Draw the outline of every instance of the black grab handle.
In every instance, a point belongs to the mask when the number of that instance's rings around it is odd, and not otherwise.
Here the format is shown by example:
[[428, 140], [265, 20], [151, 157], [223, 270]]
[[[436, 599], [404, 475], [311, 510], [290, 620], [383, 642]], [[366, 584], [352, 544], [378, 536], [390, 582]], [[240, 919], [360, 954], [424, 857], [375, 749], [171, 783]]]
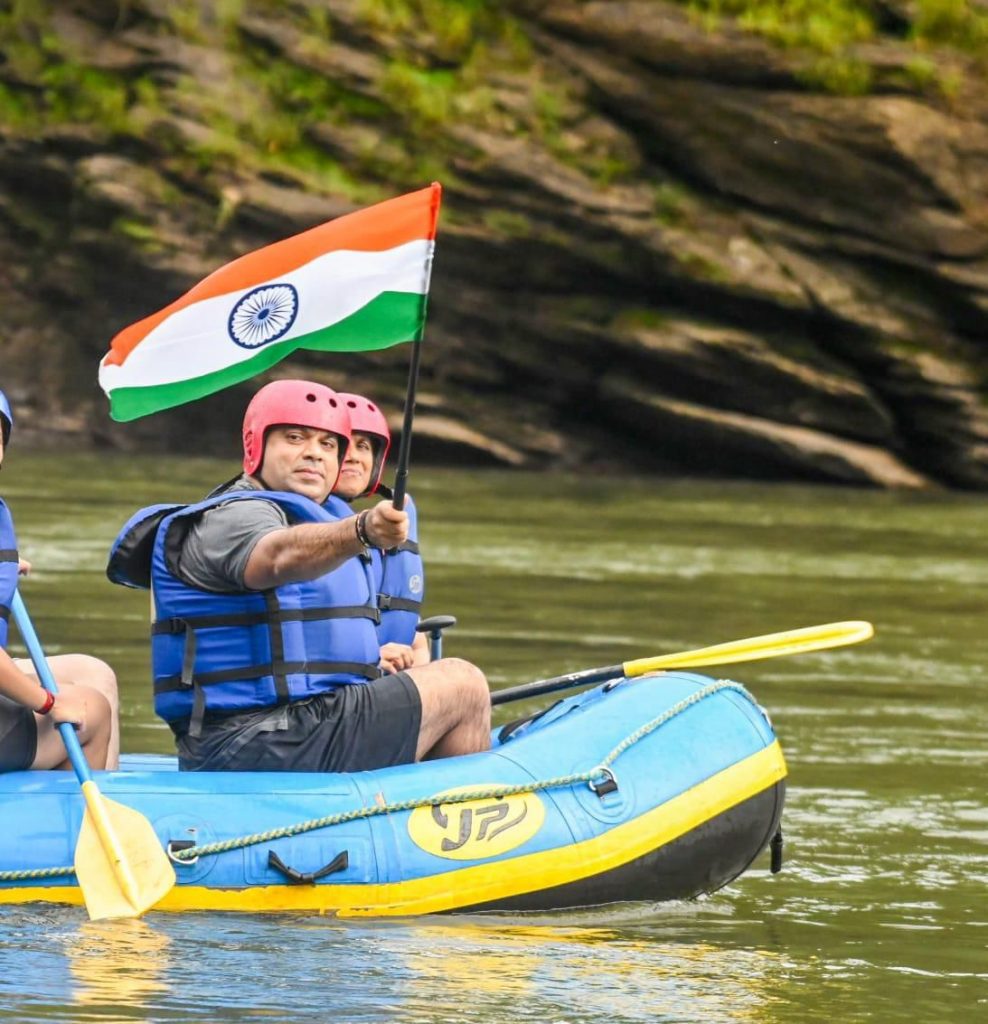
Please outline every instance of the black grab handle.
[[446, 615], [435, 615], [420, 621], [416, 627], [416, 632], [428, 632], [430, 640], [430, 657], [433, 662], [442, 658], [442, 630], [456, 626], [457, 621], [454, 616]]
[[313, 884], [319, 879], [340, 871], [346, 870], [348, 866], [348, 851], [344, 850], [335, 857], [331, 862], [315, 872], [301, 872], [285, 864], [274, 850], [269, 850], [268, 865], [282, 873], [287, 879], [290, 884], [296, 885]]

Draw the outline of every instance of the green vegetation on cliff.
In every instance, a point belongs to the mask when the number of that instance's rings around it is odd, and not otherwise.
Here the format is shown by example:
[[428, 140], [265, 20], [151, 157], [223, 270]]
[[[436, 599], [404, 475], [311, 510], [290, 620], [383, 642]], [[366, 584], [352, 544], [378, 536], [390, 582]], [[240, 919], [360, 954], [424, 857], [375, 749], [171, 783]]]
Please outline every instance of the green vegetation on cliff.
[[30, 135], [52, 125], [80, 123], [91, 125], [108, 134], [131, 131], [138, 127], [130, 115], [135, 105], [153, 103], [155, 90], [150, 77], [95, 66], [87, 59], [84, 47], [74, 43], [58, 33], [53, 22], [53, 5], [43, 0], [15, 0], [9, 11], [0, 13], [0, 125]]
[[[565, 77], [547, 70], [515, 5], [494, 0], [356, 0], [355, 11], [361, 39], [339, 31], [331, 4], [304, 2], [287, 5], [268, 0], [142, 0], [94, 3], [99, 28], [108, 36], [125, 23], [137, 24], [154, 38], [175, 37], [174, 63], [116, 66], [112, 57], [93, 60], [97, 36], [64, 30], [68, 22], [56, 0], [15, 0], [0, 18], [0, 125], [26, 136], [59, 124], [85, 125], [104, 136], [147, 136], [166, 113], [188, 115], [201, 129], [185, 136], [165, 131], [155, 141], [202, 172], [248, 166], [294, 173], [311, 188], [367, 200], [376, 194], [373, 182], [408, 183], [456, 171], [457, 158], [471, 150], [455, 126], [538, 140], [557, 157], [605, 186], [628, 177], [635, 169], [635, 156], [613, 139], [587, 137]], [[965, 0], [679, 0], [712, 32], [728, 21], [783, 48], [809, 55], [797, 72], [808, 85], [843, 94], [863, 94], [876, 86], [872, 55], [866, 47], [879, 39], [894, 40], [909, 50], [899, 74], [901, 88], [953, 96], [963, 75], [988, 55], [988, 12]], [[386, 58], [368, 78], [341, 75], [333, 48], [371, 46]], [[191, 64], [207, 52], [214, 63], [221, 54], [226, 69], [217, 68], [216, 89], [206, 90]], [[277, 16], [282, 28], [274, 39], [256, 31], [257, 20]], [[345, 137], [344, 153], [335, 153], [325, 140], [339, 130]], [[975, 63], [958, 64], [955, 54], [970, 55]]]
[[806, 82], [836, 93], [863, 94], [875, 87], [875, 77], [871, 59], [863, 47], [882, 38], [898, 40], [915, 52], [904, 64], [903, 86], [909, 85], [921, 91], [936, 90], [949, 98], [959, 89], [959, 69], [949, 56], [950, 49], [975, 56], [979, 64], [988, 59], [988, 12], [967, 0], [914, 0], [900, 3], [893, 0], [681, 0], [713, 29], [724, 18], [735, 19], [740, 27], [788, 49], [804, 50], [817, 56], [802, 73]]
[[[194, 172], [217, 180], [253, 169], [291, 175], [308, 189], [369, 201], [381, 194], [376, 183], [413, 184], [438, 176], [455, 177], [457, 160], [473, 152], [470, 143], [456, 133], [457, 126], [543, 142], [557, 157], [582, 169], [603, 186], [629, 172], [630, 155], [604, 138], [578, 140], [571, 130], [576, 109], [562, 77], [549, 75], [537, 59], [523, 26], [504, 5], [486, 0], [360, 0], [347, 34], [340, 38], [329, 7], [315, 3], [287, 5], [258, 0], [139, 2], [101, 5], [106, 39], [122, 24], [135, 26], [155, 39], [174, 38], [174, 60], [121, 68], [92, 60], [100, 37], [67, 31], [54, 0], [17, 0], [0, 19], [0, 125], [27, 137], [60, 125], [85, 126], [103, 138], [132, 136], [151, 143]], [[339, 58], [364, 48], [383, 57], [367, 75], [342, 66]], [[204, 89], [198, 62], [206, 56], [216, 67]], [[257, 27], [267, 16], [276, 17], [280, 30], [273, 37]], [[176, 114], [185, 130], [174, 131]]]
[[[624, 0], [11, 0], [0, 11], [0, 299], [5, 311], [5, 375], [23, 396], [56, 396], [108, 444], [161, 443], [163, 419], [119, 433], [107, 423], [92, 368], [117, 329], [161, 306], [229, 258], [362, 205], [438, 179], [447, 187], [423, 395], [438, 447], [464, 447], [512, 465], [589, 464], [636, 436], [642, 443], [630, 463], [656, 457], [719, 471], [915, 485], [927, 478], [988, 487], [988, 371], [983, 368], [987, 186], [979, 169], [988, 140], [986, 75], [988, 8], [961, 0]], [[402, 368], [368, 357], [344, 371], [384, 400], [400, 402]], [[183, 444], [207, 431], [232, 396], [181, 411], [170, 427]], [[504, 408], [514, 421], [505, 442]]]

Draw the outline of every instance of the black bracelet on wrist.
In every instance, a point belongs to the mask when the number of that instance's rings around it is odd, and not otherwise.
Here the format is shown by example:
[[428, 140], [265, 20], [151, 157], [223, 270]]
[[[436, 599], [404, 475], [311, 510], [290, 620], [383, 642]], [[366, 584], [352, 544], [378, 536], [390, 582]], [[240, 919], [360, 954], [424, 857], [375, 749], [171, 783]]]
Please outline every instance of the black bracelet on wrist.
[[366, 528], [366, 519], [369, 514], [369, 510], [365, 509], [358, 513], [355, 519], [355, 531], [358, 542], [364, 547], [370, 547], [371, 543]]

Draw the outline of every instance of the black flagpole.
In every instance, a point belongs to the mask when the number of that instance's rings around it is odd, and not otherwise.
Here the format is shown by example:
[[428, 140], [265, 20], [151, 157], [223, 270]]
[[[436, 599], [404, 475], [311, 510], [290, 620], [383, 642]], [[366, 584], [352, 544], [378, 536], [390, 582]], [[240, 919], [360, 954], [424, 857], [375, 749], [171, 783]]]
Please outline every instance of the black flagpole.
[[[413, 344], [413, 350], [410, 362], [401, 439], [392, 500], [395, 509], [400, 510], [404, 508], [412, 436], [416, 394], [424, 332], [425, 320], [434, 255], [434, 242], [428, 257], [425, 277], [422, 312], [422, 328], [419, 338]], [[432, 237], [434, 237], [442, 191], [439, 183], [433, 182], [431, 186], [432, 216]]]
[[408, 472], [417, 385], [423, 339], [413, 343], [413, 351], [410, 363], [399, 454], [392, 501], [395, 509], [403, 510]]

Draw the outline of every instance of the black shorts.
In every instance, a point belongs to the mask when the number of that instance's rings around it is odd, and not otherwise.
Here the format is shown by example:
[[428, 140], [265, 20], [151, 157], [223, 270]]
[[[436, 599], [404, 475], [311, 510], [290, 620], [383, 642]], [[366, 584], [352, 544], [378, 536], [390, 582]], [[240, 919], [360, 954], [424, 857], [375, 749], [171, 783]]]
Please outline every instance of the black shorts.
[[35, 717], [31, 710], [0, 694], [0, 772], [16, 771], [29, 768], [35, 759], [37, 748], [37, 727]]
[[187, 771], [257, 771], [352, 772], [414, 762], [421, 718], [421, 702], [416, 685], [405, 672], [382, 677], [367, 684], [344, 685], [328, 693], [299, 702], [220, 718], [205, 720], [200, 737], [177, 735], [180, 769]]

